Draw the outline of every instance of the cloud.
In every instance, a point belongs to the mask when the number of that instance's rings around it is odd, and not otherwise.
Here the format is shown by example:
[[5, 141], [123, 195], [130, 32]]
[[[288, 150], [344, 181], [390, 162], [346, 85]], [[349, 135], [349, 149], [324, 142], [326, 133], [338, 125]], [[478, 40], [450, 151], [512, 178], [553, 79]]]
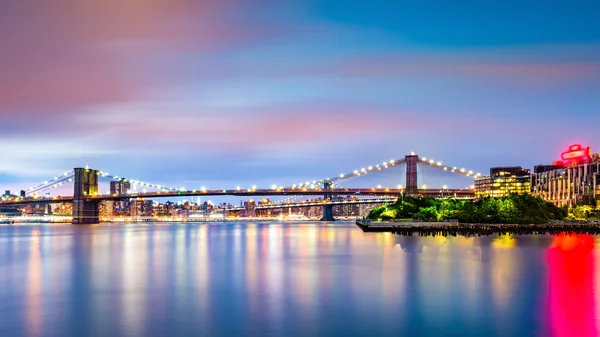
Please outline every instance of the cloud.
[[362, 77], [383, 76], [388, 77], [395, 76], [454, 77], [486, 78], [500, 83], [505, 82], [536, 84], [541, 85], [592, 80], [596, 80], [600, 74], [600, 46], [530, 46], [515, 48], [510, 47], [487, 49], [468, 48], [452, 50], [421, 50], [417, 48], [402, 50], [352, 55], [341, 60], [336, 64], [320, 71], [338, 76]]
[[[49, 2], [25, 0], [0, 4], [0, 43], [2, 50], [0, 57], [0, 110], [23, 110], [26, 115], [39, 116], [33, 112], [40, 109], [62, 109], [69, 110], [66, 117], [76, 113], [69, 109], [83, 106], [132, 100], [145, 96], [147, 87], [167, 79], [156, 77], [150, 65], [162, 62], [162, 54], [186, 50], [211, 52], [225, 49], [246, 40], [273, 33], [265, 27], [255, 26], [242, 27], [232, 16], [234, 12], [229, 10], [240, 1], [219, 0], [202, 0], [90, 1], [60, 0]], [[3, 112], [0, 117], [7, 118], [11, 116]]]
[[2, 153], [2, 159], [0, 162], [0, 174], [24, 177], [47, 177], [62, 173], [66, 169], [76, 166], [83, 166], [88, 158], [96, 158], [104, 156], [117, 154], [119, 150], [107, 148], [104, 144], [95, 141], [89, 138], [75, 137], [48, 137], [6, 138], [0, 137], [0, 153]]

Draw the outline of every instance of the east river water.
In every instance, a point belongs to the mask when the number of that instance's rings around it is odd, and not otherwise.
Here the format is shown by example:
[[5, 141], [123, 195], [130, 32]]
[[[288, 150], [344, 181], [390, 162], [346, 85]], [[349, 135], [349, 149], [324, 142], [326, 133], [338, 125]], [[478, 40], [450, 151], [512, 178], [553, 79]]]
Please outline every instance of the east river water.
[[273, 223], [141, 224], [82, 226], [47, 224], [0, 225], [0, 336], [500, 336], [597, 336], [600, 330], [600, 238], [585, 235], [456, 237], [404, 237], [381, 233], [364, 233], [352, 223]]

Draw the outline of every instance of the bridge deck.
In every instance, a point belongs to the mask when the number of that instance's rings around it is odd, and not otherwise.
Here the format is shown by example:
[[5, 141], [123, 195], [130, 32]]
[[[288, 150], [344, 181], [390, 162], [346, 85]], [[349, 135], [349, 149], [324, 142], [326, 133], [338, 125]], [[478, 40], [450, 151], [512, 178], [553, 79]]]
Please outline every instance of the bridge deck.
[[[394, 189], [357, 188], [353, 189], [332, 189], [328, 190], [320, 189], [282, 189], [278, 190], [268, 189], [240, 190], [209, 190], [193, 191], [161, 192], [134, 193], [119, 195], [101, 195], [87, 196], [85, 200], [96, 200], [100, 201], [111, 200], [121, 200], [135, 198], [153, 198], [203, 196], [235, 196], [240, 197], [263, 196], [293, 196], [338, 195], [400, 196], [406, 191], [403, 189]], [[21, 199], [0, 201], [0, 206], [10, 206], [28, 204], [38, 204], [68, 202], [73, 202], [73, 196], [59, 196], [48, 198], [38, 198], [28, 197]], [[467, 189], [445, 189], [442, 194], [441, 189], [423, 189], [418, 191], [418, 195], [427, 196], [442, 196], [474, 197], [474, 191]]]

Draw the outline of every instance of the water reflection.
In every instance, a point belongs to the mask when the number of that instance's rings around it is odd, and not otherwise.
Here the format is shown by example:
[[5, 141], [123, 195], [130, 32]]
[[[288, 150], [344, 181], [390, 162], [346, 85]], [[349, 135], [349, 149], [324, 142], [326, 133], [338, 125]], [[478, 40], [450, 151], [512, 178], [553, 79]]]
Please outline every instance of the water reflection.
[[594, 237], [587, 235], [559, 235], [554, 237], [553, 245], [548, 251], [549, 281], [549, 319], [552, 335], [560, 337], [573, 336], [579, 336], [584, 337], [597, 335], [595, 324], [594, 303], [594, 259], [593, 255], [594, 245]]
[[597, 250], [594, 237], [579, 235], [572, 236], [408, 237], [361, 232], [351, 224], [229, 223], [225, 224], [148, 224], [77, 227], [65, 225], [0, 226], [0, 316], [12, 318], [0, 320], [0, 336], [69, 335], [153, 336], [190, 334], [212, 336], [237, 335], [297, 336], [316, 335], [419, 335], [562, 336], [596, 336], [597, 305], [594, 289], [600, 279], [594, 272]]

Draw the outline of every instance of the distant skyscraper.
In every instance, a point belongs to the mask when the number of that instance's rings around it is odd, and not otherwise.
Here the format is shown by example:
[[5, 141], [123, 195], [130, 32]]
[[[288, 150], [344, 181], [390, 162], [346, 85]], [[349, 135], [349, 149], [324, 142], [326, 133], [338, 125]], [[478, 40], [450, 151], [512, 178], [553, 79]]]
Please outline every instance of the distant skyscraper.
[[[130, 182], [122, 180], [116, 181], [110, 181], [110, 195], [126, 195], [130, 190], [131, 186]], [[122, 215], [127, 213], [130, 204], [129, 200], [121, 200], [113, 202], [113, 215]]]

